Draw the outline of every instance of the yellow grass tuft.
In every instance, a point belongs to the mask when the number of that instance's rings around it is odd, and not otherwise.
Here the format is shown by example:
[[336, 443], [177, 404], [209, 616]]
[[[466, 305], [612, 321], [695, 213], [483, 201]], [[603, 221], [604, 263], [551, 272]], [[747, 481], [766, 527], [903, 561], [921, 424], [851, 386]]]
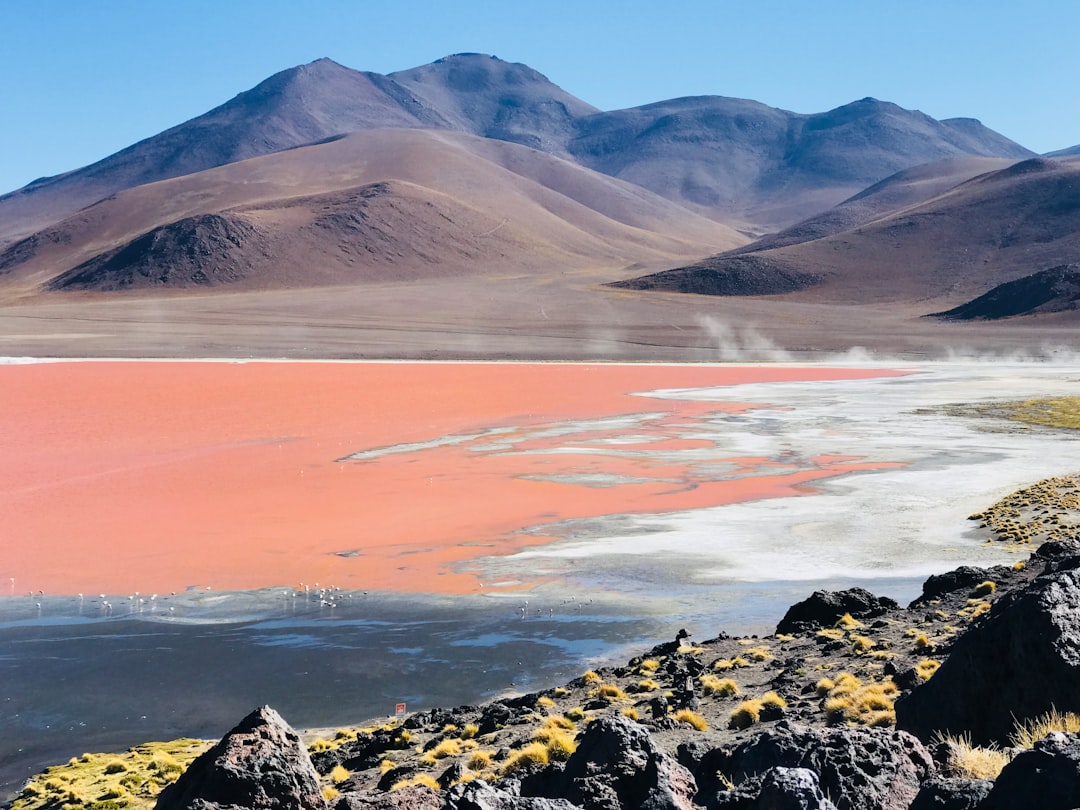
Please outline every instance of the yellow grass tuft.
[[442, 759], [453, 756], [459, 756], [462, 752], [461, 742], [455, 738], [449, 738], [440, 741], [435, 747], [422, 754], [421, 761], [428, 765], [432, 765]]
[[660, 684], [655, 680], [651, 678], [644, 678], [631, 687], [633, 692], [640, 693], [650, 692], [658, 690], [660, 688]]
[[866, 636], [856, 635], [851, 635], [852, 649], [856, 654], [862, 654], [867, 652], [876, 645], [872, 638]]
[[321, 792], [324, 799], [328, 801], [332, 801], [340, 797], [340, 792], [332, 786], [324, 786]]
[[761, 696], [760, 700], [763, 707], [768, 706], [774, 706], [781, 709], [786, 709], [788, 704], [777, 692], [770, 690]]
[[596, 691], [596, 696], [606, 701], [611, 702], [627, 698], [626, 694], [619, 686], [612, 684], [601, 684]]
[[742, 702], [731, 714], [729, 720], [729, 728], [740, 730], [747, 728], [759, 722], [762, 707], [762, 703], [760, 699], [749, 699]]
[[838, 641], [844, 638], [845, 632], [842, 628], [825, 628], [817, 631], [815, 635], [820, 638], [823, 638], [832, 641]]
[[466, 740], [474, 738], [479, 732], [479, 726], [476, 724], [466, 724], [461, 730], [460, 735], [461, 739]]
[[853, 618], [849, 612], [843, 615], [835, 624], [834, 626], [845, 630], [864, 629], [866, 625], [860, 621]]
[[718, 697], [725, 697], [737, 695], [739, 692], [738, 686], [734, 680], [730, 678], [721, 678], [717, 676], [708, 674], [704, 674], [699, 677], [702, 688], [703, 694], [708, 695], [715, 695]]
[[339, 764], [333, 767], [329, 774], [331, 781], [336, 784], [345, 781], [351, 775], [349, 770]]
[[482, 750], [478, 750], [473, 752], [465, 762], [465, 766], [472, 771], [483, 771], [490, 767], [494, 754], [492, 751]]
[[915, 665], [916, 672], [921, 680], [925, 681], [931, 678], [941, 666], [940, 662], [932, 659], [924, 659]]
[[679, 723], [689, 725], [699, 731], [705, 732], [708, 727], [707, 721], [699, 714], [689, 709], [683, 708], [675, 712], [674, 716], [674, 720]]
[[550, 708], [556, 705], [555, 701], [551, 698], [546, 696], [540, 696], [536, 701], [539, 706], [546, 708]]
[[995, 593], [997, 586], [995, 582], [990, 580], [986, 580], [976, 586], [973, 590], [973, 594], [977, 596], [986, 596]]
[[763, 662], [772, 660], [774, 656], [771, 653], [765, 646], [757, 646], [746, 650], [746, 653], [753, 661]]
[[638, 667], [639, 671], [639, 674], [645, 674], [654, 672], [660, 667], [660, 660], [650, 658], [642, 660]]
[[946, 766], [949, 771], [967, 779], [995, 780], [1010, 759], [1006, 753], [994, 747], [973, 746], [969, 734], [959, 736], [945, 735], [935, 735], [935, 742], [943, 742], [949, 744], [949, 755]]
[[585, 684], [598, 684], [602, 682], [601, 676], [593, 670], [585, 672], [582, 678]]
[[[834, 722], [846, 721], [850, 724], [870, 726], [889, 726], [895, 724], [895, 715], [893, 699], [898, 692], [897, 687], [891, 681], [865, 684], [855, 676], [847, 672], [839, 674], [832, 687], [825, 691], [824, 709], [828, 720]], [[825, 690], [827, 679], [823, 679], [818, 685], [819, 695]]]
[[741, 656], [736, 656], [735, 658], [729, 659], [719, 659], [713, 663], [712, 668], [718, 671], [724, 671], [741, 668], [748, 667], [749, 663], [746, 659]]
[[636, 708], [632, 707], [626, 707], [621, 710], [620, 714], [632, 720], [636, 721], [640, 720], [640, 716]]
[[519, 749], [512, 751], [502, 769], [504, 775], [515, 773], [527, 767], [548, 765], [550, 759], [549, 748], [542, 742], [532, 742]]
[[430, 774], [422, 773], [411, 778], [399, 780], [392, 785], [390, 790], [395, 791], [407, 787], [419, 785], [428, 787], [434, 790], [438, 791], [440, 787], [435, 777]]
[[1010, 738], [1015, 747], [1029, 749], [1038, 741], [1052, 732], [1068, 732], [1073, 733], [1080, 732], [1080, 715], [1070, 712], [1062, 713], [1053, 707], [1049, 712], [1027, 721], [1019, 722]]

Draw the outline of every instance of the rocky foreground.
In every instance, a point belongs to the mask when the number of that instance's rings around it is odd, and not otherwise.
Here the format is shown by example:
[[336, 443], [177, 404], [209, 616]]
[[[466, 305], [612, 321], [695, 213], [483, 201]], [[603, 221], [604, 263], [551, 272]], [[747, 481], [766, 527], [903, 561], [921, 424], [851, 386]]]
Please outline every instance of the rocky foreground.
[[[683, 633], [622, 666], [589, 672], [561, 687], [475, 706], [435, 710], [305, 743], [271, 707], [258, 708], [157, 796], [158, 810], [246, 808], [492, 810], [596, 810], [724, 808], [948, 808], [978, 810], [1035, 806], [1048, 809], [1080, 807], [1080, 699], [1080, 538], [1047, 542], [1022, 563], [985, 569], [966, 567], [927, 579], [921, 596], [906, 608], [861, 589], [816, 593], [790, 608], [771, 637], [727, 637], [695, 642]], [[41, 784], [33, 781], [12, 807], [64, 807], [63, 795], [49, 801]], [[101, 810], [138, 805], [120, 786], [98, 801], [81, 803]]]

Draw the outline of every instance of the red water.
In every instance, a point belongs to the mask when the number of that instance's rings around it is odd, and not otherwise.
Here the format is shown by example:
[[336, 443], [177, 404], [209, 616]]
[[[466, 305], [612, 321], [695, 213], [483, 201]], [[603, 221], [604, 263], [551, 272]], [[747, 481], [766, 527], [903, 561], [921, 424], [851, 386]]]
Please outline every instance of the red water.
[[[738, 413], [754, 404], [681, 401], [628, 395], [657, 389], [892, 376], [891, 371], [817, 368], [595, 365], [144, 362], [78, 362], [0, 366], [0, 516], [0, 589], [14, 591], [144, 593], [177, 591], [189, 586], [226, 590], [319, 583], [347, 588], [461, 593], [479, 589], [481, 583], [459, 563], [548, 541], [518, 530], [568, 519], [627, 513], [658, 513], [803, 493], [808, 483], [853, 470], [894, 466], [845, 456], [823, 457], [796, 465], [768, 459], [710, 457], [708, 442], [695, 435], [709, 414]], [[565, 423], [646, 414], [630, 426]], [[455, 437], [458, 443], [422, 448], [394, 447]], [[341, 459], [380, 447], [396, 450], [359, 460]], [[490, 429], [509, 429], [483, 438], [461, 438]]]

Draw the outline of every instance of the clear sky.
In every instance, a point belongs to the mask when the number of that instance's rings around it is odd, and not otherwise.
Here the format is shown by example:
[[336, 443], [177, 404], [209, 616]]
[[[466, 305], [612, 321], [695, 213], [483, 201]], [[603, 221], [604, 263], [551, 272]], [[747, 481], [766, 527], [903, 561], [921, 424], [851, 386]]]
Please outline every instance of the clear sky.
[[591, 2], [587, 0], [209, 0], [0, 0], [0, 193], [19, 187], [36, 178], [80, 167], [214, 107], [280, 70], [326, 56], [352, 68], [386, 73], [421, 65], [452, 53], [474, 51], [529, 65], [574, 95], [602, 109], [615, 109], [687, 95], [710, 94], [742, 97], [801, 113], [821, 112], [869, 95], [940, 118], [972, 117], [1039, 153], [1080, 144], [1080, 0], [971, 0], [712, 0]]

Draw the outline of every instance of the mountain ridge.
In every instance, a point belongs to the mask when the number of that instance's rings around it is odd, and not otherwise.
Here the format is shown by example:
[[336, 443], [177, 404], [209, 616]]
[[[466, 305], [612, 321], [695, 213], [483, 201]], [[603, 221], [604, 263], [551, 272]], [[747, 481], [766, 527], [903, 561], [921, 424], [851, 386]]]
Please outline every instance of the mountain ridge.
[[[207, 112], [81, 168], [36, 181], [0, 197], [0, 246], [25, 237], [73, 212], [121, 190], [331, 138], [345, 133], [386, 127], [449, 129], [529, 146], [637, 184], [710, 217], [759, 231], [790, 224], [824, 209], [900, 169], [932, 159], [964, 155], [1027, 157], [1033, 154], [968, 118], [935, 122], [925, 115], [869, 98], [812, 116], [790, 113], [756, 102], [707, 95], [666, 101], [607, 113], [564, 91], [533, 68], [482, 54], [455, 54], [426, 65], [385, 75], [354, 70], [327, 58], [280, 71]], [[867, 126], [878, 131], [880, 143], [869, 155], [861, 144]]]

